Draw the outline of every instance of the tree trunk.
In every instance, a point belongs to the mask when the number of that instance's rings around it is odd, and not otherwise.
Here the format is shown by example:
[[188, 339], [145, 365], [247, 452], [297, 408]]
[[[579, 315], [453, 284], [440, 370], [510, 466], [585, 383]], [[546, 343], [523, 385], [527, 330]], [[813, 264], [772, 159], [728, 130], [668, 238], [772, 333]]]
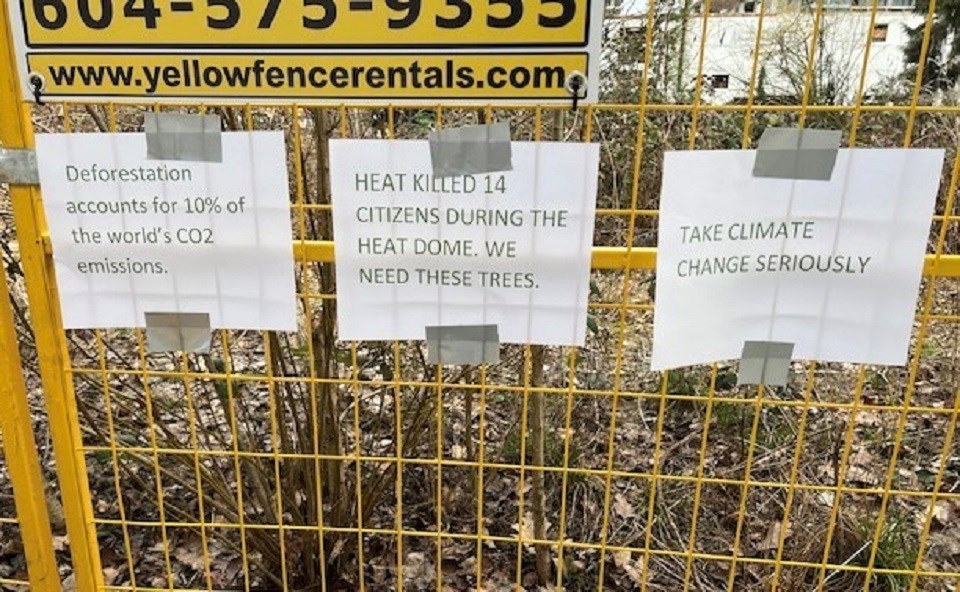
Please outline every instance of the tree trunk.
[[[319, 302], [319, 320], [311, 319], [314, 356], [314, 371], [318, 379], [325, 380], [335, 377], [337, 372], [335, 335], [336, 317], [336, 300], [325, 299]], [[339, 397], [337, 386], [327, 382], [317, 384], [318, 431], [319, 451], [322, 455], [342, 456], [343, 452]], [[331, 459], [321, 461], [324, 502], [330, 506], [330, 512], [324, 526], [343, 527], [348, 525], [349, 499], [344, 487], [343, 460]], [[327, 205], [331, 203], [331, 193], [329, 171], [329, 125], [326, 110], [314, 108], [313, 115], [317, 148], [317, 190], [315, 198], [317, 204]], [[332, 215], [327, 211], [314, 211], [311, 215], [314, 238], [318, 240], [332, 240]], [[331, 264], [317, 264], [316, 269], [320, 291], [324, 294], [332, 294], [335, 290], [335, 270]]]
[[[546, 540], [545, 495], [544, 477], [545, 453], [545, 419], [543, 393], [534, 391], [529, 396], [530, 435], [533, 447], [532, 456], [533, 471], [531, 492], [534, 535], [537, 540]], [[541, 584], [545, 585], [551, 581], [552, 577], [550, 548], [543, 545], [535, 545], [537, 573]], [[530, 385], [533, 389], [543, 385], [545, 347], [541, 346], [531, 346], [531, 357], [532, 367], [530, 377]]]

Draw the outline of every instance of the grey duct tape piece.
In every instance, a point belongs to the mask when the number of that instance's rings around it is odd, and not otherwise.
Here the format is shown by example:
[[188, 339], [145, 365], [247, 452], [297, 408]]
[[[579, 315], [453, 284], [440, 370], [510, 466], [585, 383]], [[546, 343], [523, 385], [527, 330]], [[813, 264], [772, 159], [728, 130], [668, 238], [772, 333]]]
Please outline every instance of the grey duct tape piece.
[[475, 326], [440, 326], [426, 327], [426, 334], [428, 345], [428, 363], [432, 365], [470, 365], [497, 364], [500, 360], [500, 347], [498, 325], [477, 325]]
[[199, 162], [222, 162], [221, 118], [216, 115], [202, 115], [171, 113], [150, 113], [145, 114], [144, 128], [147, 140], [147, 158], [151, 160], [173, 160]]
[[433, 131], [428, 136], [434, 175], [441, 177], [509, 171], [513, 169], [512, 158], [511, 133], [509, 123], [502, 122], [493, 124], [469, 126]]
[[35, 151], [27, 149], [0, 149], [0, 183], [5, 183], [17, 185], [39, 185], [39, 175]]
[[793, 128], [767, 128], [760, 139], [753, 173], [755, 177], [784, 179], [829, 181], [835, 168], [841, 137], [840, 130], [797, 129]]
[[739, 366], [738, 379], [738, 385], [756, 385], [785, 386], [788, 381], [794, 348], [794, 343], [775, 342], [745, 341], [743, 351]]
[[149, 353], [178, 352], [206, 353], [210, 351], [211, 337], [210, 315], [206, 313], [145, 313], [147, 346]]

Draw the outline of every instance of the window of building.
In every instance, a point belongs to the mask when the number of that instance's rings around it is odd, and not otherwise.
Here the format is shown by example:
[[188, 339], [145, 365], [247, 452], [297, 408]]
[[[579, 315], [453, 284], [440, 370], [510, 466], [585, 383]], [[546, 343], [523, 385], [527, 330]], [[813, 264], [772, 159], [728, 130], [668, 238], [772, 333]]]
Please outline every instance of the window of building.
[[725, 89], [729, 88], [729, 75], [713, 75], [709, 77], [713, 89]]
[[872, 40], [875, 42], [884, 42], [887, 40], [888, 28], [888, 24], [884, 23], [876, 23], [873, 28], [872, 33]]

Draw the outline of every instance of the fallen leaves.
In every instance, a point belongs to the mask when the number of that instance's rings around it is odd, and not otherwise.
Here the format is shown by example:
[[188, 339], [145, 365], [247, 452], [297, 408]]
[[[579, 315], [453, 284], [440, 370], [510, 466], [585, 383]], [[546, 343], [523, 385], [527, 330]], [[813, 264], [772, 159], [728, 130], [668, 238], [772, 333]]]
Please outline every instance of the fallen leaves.
[[627, 499], [624, 495], [618, 493], [613, 496], [615, 497], [611, 506], [614, 512], [619, 516], [623, 518], [632, 518], [636, 517], [636, 512], [633, 505]]
[[[775, 550], [779, 548], [780, 540], [783, 528], [783, 522], [779, 521], [775, 521], [770, 524], [763, 539], [757, 544], [756, 549], [762, 552]], [[788, 522], [784, 539], [790, 536], [790, 526]]]
[[627, 575], [631, 582], [637, 586], [643, 586], [643, 580], [642, 559], [634, 560], [633, 553], [626, 551], [618, 551], [613, 553], [613, 558], [615, 565]]
[[174, 552], [174, 556], [179, 563], [199, 573], [204, 570], [205, 563], [199, 541], [191, 541], [186, 543], [182, 543], [178, 545]]
[[403, 568], [404, 580], [405, 585], [414, 589], [427, 589], [434, 583], [435, 575], [435, 567], [433, 562], [428, 559], [424, 553], [420, 552], [413, 552], [406, 555]]
[[937, 524], [941, 526], [948, 526], [956, 522], [957, 518], [960, 517], [960, 502], [945, 500], [940, 500], [935, 504], [933, 511], [933, 517]]
[[847, 480], [853, 483], [859, 483], [872, 486], [880, 483], [880, 476], [877, 472], [877, 464], [874, 456], [865, 446], [861, 446], [849, 457], [849, 466], [847, 472]]

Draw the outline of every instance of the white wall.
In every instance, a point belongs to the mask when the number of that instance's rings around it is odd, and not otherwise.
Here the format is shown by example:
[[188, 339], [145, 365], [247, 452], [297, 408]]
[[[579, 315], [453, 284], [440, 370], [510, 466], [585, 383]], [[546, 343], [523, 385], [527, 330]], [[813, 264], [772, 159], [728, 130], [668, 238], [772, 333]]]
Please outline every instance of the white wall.
[[[729, 88], [713, 89], [708, 80], [704, 85], [703, 100], [712, 103], [724, 103], [747, 98], [752, 73], [753, 59], [760, 20], [758, 14], [734, 13], [713, 13], [708, 16], [702, 74], [707, 77], [725, 75], [729, 77]], [[780, 95], [795, 96], [802, 81], [814, 22], [813, 15], [788, 8], [764, 15], [759, 64], [765, 66], [766, 81], [764, 91], [770, 97]], [[820, 82], [832, 81], [841, 102], [853, 102], [859, 89], [864, 53], [870, 33], [870, 10], [825, 10], [821, 21], [823, 56], [817, 60]], [[877, 12], [875, 23], [888, 25], [886, 40], [871, 43], [864, 88], [868, 95], [880, 85], [900, 75], [904, 67], [903, 51], [908, 39], [906, 27], [922, 25], [925, 17], [908, 10], [882, 10]], [[684, 71], [688, 88], [693, 88], [698, 72], [703, 15], [693, 15], [688, 19]], [[607, 26], [612, 35], [619, 28], [640, 28], [645, 21], [646, 0], [623, 0], [621, 17], [608, 20]]]
[[[759, 21], [759, 16], [750, 14], [713, 14], [708, 20], [702, 73], [707, 76], [729, 75], [729, 89], [707, 89], [710, 102], [726, 102], [747, 97], [752, 72]], [[870, 12], [826, 12], [822, 18], [822, 54], [818, 54], [817, 73], [823, 83], [832, 82], [845, 103], [854, 100], [861, 83], [861, 72], [870, 31]], [[802, 81], [807, 61], [807, 54], [814, 25], [813, 15], [786, 12], [764, 17], [759, 66], [763, 64], [766, 75], [765, 92], [769, 95], [794, 95]], [[891, 11], [877, 13], [876, 24], [887, 24], [887, 40], [871, 42], [864, 89], [868, 94], [879, 85], [900, 74], [904, 67], [903, 51], [908, 39], [906, 26], [916, 26], [924, 23], [924, 17], [911, 12]], [[696, 17], [689, 28], [690, 60], [684, 65], [690, 81], [697, 76], [702, 22], [702, 17]]]

